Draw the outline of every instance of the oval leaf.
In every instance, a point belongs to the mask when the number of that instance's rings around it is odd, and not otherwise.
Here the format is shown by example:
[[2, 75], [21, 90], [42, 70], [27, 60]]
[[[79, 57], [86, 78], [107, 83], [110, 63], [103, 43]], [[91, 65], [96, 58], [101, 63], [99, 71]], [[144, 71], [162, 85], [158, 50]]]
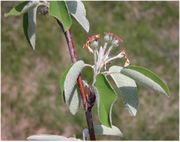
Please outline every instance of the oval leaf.
[[36, 16], [37, 8], [38, 7], [34, 8], [30, 10], [26, 13], [23, 15], [23, 27], [26, 38], [28, 41], [28, 42], [34, 51], [35, 48], [36, 36], [35, 30], [36, 32]]
[[141, 84], [146, 86], [150, 88], [159, 93], [169, 96], [170, 94], [169, 88], [168, 88], [167, 84], [166, 84], [156, 75], [151, 71], [143, 67], [137, 66], [129, 66], [127, 67], [122, 69], [121, 72], [122, 73], [130, 77]]
[[40, 135], [33, 135], [28, 137], [27, 140], [34, 141], [69, 141], [73, 140], [72, 141], [76, 140], [80, 140], [72, 137], [71, 139], [71, 137], [69, 138], [63, 136], [55, 135], [42, 134]]
[[26, 1], [24, 2], [22, 2], [13, 8], [7, 13], [6, 12], [5, 17], [10, 16], [18, 16], [23, 14], [36, 7], [39, 3], [38, 1], [29, 1], [31, 2]]
[[97, 87], [95, 88], [94, 89], [96, 95], [98, 107], [98, 113], [100, 122], [104, 125], [108, 127], [110, 127], [112, 126], [112, 122], [111, 115], [112, 107], [117, 98], [117, 96], [115, 92], [104, 75], [101, 74], [97, 76], [95, 86]]
[[[66, 104], [68, 104], [68, 107], [71, 113], [74, 115], [77, 113], [81, 105], [81, 97], [79, 89], [77, 85], [75, 85], [74, 89], [71, 94], [71, 96], [69, 100]], [[64, 92], [64, 84], [67, 74], [72, 66], [71, 64], [64, 72], [60, 79], [60, 85], [61, 95], [62, 93], [64, 97], [64, 101], [66, 102], [65, 100], [65, 96], [63, 92]]]
[[79, 60], [81, 61], [78, 61], [72, 65], [72, 66], [69, 70], [66, 76], [64, 83], [64, 90], [65, 102], [69, 105], [70, 100], [71, 100], [74, 89], [75, 89], [76, 81], [79, 75], [83, 69], [83, 68], [87, 66], [86, 65], [83, 61]]
[[87, 18], [86, 17], [86, 10], [83, 3], [81, 3], [83, 2], [78, 0], [70, 1], [68, 0], [67, 3], [68, 9], [70, 13], [78, 22], [84, 29], [86, 32], [89, 32], [89, 22]]
[[122, 74], [120, 72], [122, 69], [122, 67], [118, 66], [112, 66], [111, 68], [110, 66], [109, 72], [113, 72], [110, 75], [114, 81], [118, 89], [119, 93], [123, 98], [123, 100], [125, 103], [125, 105], [131, 116], [135, 116], [137, 112], [138, 103], [137, 86], [134, 80], [130, 78], [129, 77]]
[[72, 23], [71, 17], [68, 12], [68, 9], [67, 9], [65, 1], [50, 1], [49, 14], [54, 17], [56, 18], [62, 23], [65, 30], [66, 31], [71, 27]]
[[[113, 125], [112, 124], [112, 128], [104, 126], [105, 125], [97, 125], [94, 127], [95, 135], [104, 135], [119, 136], [123, 136], [122, 131], [121, 133], [120, 129]], [[83, 140], [87, 139], [89, 136], [89, 132], [87, 128], [83, 130]]]

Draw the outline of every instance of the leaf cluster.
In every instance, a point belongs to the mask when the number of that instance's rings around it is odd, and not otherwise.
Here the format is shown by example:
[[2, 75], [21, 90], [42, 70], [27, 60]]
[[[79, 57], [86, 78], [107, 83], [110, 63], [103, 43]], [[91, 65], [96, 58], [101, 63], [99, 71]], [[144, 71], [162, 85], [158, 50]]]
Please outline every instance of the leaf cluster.
[[[97, 110], [100, 123], [101, 123], [104, 130], [108, 129], [108, 134], [111, 135], [115, 126], [113, 126], [112, 121], [112, 113], [111, 115], [113, 105], [120, 95], [123, 100], [124, 104], [130, 115], [131, 116], [136, 116], [138, 108], [138, 99], [137, 84], [147, 87], [162, 95], [169, 96], [170, 92], [167, 84], [162, 81], [156, 74], [149, 70], [143, 67], [131, 65], [127, 67], [115, 66], [111, 66], [106, 74], [101, 73], [97, 75], [95, 84], [93, 87], [93, 91], [96, 96]], [[65, 101], [68, 106], [70, 111], [73, 115], [77, 113], [79, 109], [81, 99], [78, 94], [78, 88], [76, 82], [77, 79], [85, 67], [89, 66], [83, 62], [85, 61], [79, 60], [70, 67], [61, 78], [61, 89], [64, 93]], [[116, 86], [117, 90], [116, 92], [111, 83], [109, 77], [113, 80]], [[117, 133], [120, 137], [123, 133]], [[86, 134], [86, 131], [83, 132]], [[88, 86], [87, 84], [84, 85]], [[70, 104], [73, 103], [73, 105]]]

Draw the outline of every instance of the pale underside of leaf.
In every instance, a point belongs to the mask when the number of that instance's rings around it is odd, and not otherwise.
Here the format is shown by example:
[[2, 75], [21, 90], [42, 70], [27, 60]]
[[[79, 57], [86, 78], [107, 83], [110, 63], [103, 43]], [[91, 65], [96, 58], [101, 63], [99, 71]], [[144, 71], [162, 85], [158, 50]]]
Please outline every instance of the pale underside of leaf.
[[118, 94], [120, 94], [123, 98], [123, 102], [124, 100], [125, 105], [131, 116], [135, 116], [137, 112], [138, 103], [137, 86], [134, 80], [130, 78], [129, 77], [122, 74], [120, 72], [122, 69], [122, 67], [118, 66], [112, 66], [109, 70], [109, 72], [113, 72], [110, 75], [114, 81], [117, 87], [119, 92]]
[[84, 62], [80, 60], [81, 61], [78, 61], [72, 65], [72, 66], [69, 70], [66, 76], [64, 83], [64, 91], [65, 101], [68, 105], [69, 103], [69, 102], [72, 96], [74, 89], [74, 88], [76, 84], [77, 79], [79, 75], [85, 66], [86, 66]]
[[26, 38], [28, 41], [33, 50], [35, 49], [36, 35], [36, 16], [37, 8], [35, 8], [28, 11], [28, 12], [24, 14], [23, 19], [23, 25], [24, 31]]
[[137, 66], [130, 66], [126, 68], [123, 68], [121, 71], [122, 75], [123, 74], [130, 77], [142, 85], [146, 86], [161, 94], [163, 94], [169, 96], [170, 92], [168, 87], [167, 84], [166, 84], [156, 75], [151, 71], [146, 69], [146, 68], [141, 67]]
[[98, 108], [98, 114], [100, 122], [104, 125], [108, 127], [111, 127], [112, 125], [112, 119], [111, 117], [112, 107], [117, 98], [117, 96], [115, 92], [104, 75], [101, 74], [97, 76], [95, 85], [94, 90], [96, 95], [96, 99]]
[[76, 0], [72, 1], [68, 0], [67, 3], [68, 9], [70, 13], [78, 22], [84, 29], [86, 32], [89, 32], [89, 22], [87, 18], [86, 17], [86, 10], [83, 3], [81, 2], [83, 1]]
[[39, 134], [41, 135], [33, 135], [28, 137], [27, 140], [32, 141], [73, 141], [80, 140], [72, 137], [68, 138], [63, 136], [55, 135], [43, 134]]
[[36, 8], [37, 6], [38, 8], [39, 3], [40, 5], [39, 1], [31, 1], [26, 5], [25, 6], [22, 10], [22, 14], [23, 13], [29, 12], [28, 11]]
[[[95, 135], [104, 135], [119, 136], [123, 136], [122, 131], [121, 133], [120, 129], [113, 125], [112, 125], [111, 129], [110, 127], [107, 127], [103, 125], [97, 125], [94, 127]], [[87, 128], [83, 130], [83, 139], [85, 139], [89, 137], [89, 132]]]
[[81, 98], [80, 94], [79, 89], [76, 84], [75, 86], [70, 99], [69, 100], [68, 105], [70, 112], [74, 115], [77, 113], [80, 107], [81, 103]]

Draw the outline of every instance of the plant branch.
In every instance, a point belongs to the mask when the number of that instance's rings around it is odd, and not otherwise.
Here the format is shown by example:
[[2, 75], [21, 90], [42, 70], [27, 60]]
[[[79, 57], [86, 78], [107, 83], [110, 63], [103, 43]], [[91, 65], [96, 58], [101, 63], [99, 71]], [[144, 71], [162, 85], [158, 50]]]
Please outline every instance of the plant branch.
[[[90, 108], [88, 104], [85, 90], [81, 76], [82, 75], [79, 75], [77, 81], [78, 86], [79, 86], [82, 99], [83, 105], [85, 111], [87, 123], [90, 137], [90, 140], [96, 140], [94, 130], [92, 115], [91, 109], [92, 107]], [[70, 56], [73, 63], [77, 61], [77, 56], [75, 51], [74, 44], [70, 30], [65, 31], [63, 26], [61, 22], [60, 21], [56, 19], [59, 25], [63, 31], [64, 32], [64, 36], [65, 36], [69, 51]]]

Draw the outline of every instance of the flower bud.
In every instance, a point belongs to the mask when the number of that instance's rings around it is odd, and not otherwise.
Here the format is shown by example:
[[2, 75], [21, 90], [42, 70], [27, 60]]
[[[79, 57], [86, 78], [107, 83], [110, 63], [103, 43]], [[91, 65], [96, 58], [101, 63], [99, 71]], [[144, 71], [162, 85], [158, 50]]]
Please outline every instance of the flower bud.
[[107, 42], [109, 42], [110, 38], [110, 36], [106, 34], [104, 37], [104, 40]]
[[111, 42], [113, 40], [113, 36], [110, 35], [109, 38]]
[[48, 12], [48, 7], [43, 5], [39, 7], [39, 13], [42, 15], [46, 15]]
[[97, 48], [99, 44], [98, 41], [93, 41], [90, 45], [90, 47], [95, 48]]
[[119, 45], [119, 41], [117, 40], [113, 40], [112, 43], [113, 47], [118, 47]]
[[106, 33], [105, 34], [104, 39], [107, 43], [108, 42], [112, 41], [113, 37], [113, 33], [109, 32], [108, 32]]

